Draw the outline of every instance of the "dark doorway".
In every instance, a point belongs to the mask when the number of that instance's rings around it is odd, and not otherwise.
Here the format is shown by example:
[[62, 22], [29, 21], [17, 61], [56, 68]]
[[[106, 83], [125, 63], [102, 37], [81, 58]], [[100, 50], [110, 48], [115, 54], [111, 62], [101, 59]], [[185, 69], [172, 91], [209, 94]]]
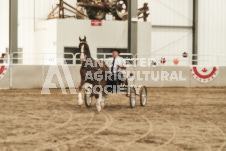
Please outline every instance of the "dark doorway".
[[[65, 47], [64, 49], [64, 53], [73, 53], [75, 55], [77, 53], [79, 53], [79, 49], [76, 47]], [[73, 56], [69, 54], [64, 54], [64, 57], [67, 64], [73, 64]], [[79, 57], [79, 55], [77, 55], [76, 58], [76, 64], [80, 64], [81, 63]]]

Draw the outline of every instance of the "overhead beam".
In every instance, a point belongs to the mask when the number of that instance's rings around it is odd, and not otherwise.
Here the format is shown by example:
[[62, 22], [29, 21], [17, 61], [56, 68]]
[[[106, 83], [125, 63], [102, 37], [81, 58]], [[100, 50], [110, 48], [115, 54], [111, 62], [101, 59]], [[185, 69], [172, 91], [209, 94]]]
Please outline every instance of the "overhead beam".
[[198, 55], [197, 57], [198, 53], [198, 13], [199, 15], [198, 10], [199, 12], [198, 5], [198, 1], [200, 0], [193, 0], [193, 44], [192, 48], [193, 46], [192, 53], [193, 54], [192, 61], [193, 59], [192, 63], [193, 65], [197, 65], [198, 64], [197, 59], [198, 61]]
[[18, 50], [18, 0], [10, 0], [9, 3], [9, 54], [10, 56], [13, 52], [17, 52]]
[[137, 24], [138, 24], [136, 20], [137, 18], [138, 1], [136, 0], [128, 0], [128, 52], [134, 54], [132, 55], [136, 55], [137, 53]]

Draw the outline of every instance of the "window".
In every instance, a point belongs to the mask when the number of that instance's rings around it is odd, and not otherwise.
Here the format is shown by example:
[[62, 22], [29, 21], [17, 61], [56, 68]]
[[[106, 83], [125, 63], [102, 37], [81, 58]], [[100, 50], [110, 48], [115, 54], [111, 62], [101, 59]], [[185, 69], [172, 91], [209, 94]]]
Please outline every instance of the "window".
[[[106, 59], [112, 57], [111, 53], [113, 49], [114, 50], [120, 50], [121, 53], [129, 53], [128, 50], [129, 49], [115, 48], [98, 48], [97, 51], [97, 53], [106, 53], [104, 54], [109, 53], [111, 54], [107, 55], [106, 54]], [[134, 58], [130, 55], [121, 55], [119, 56], [125, 59], [127, 64], [132, 64], [133, 61], [131, 61], [131, 58]], [[98, 60], [99, 59], [104, 58], [104, 55], [100, 54], [102, 55], [97, 55]]]
[[[73, 56], [71, 54], [67, 54], [67, 53], [71, 53], [75, 55], [77, 53], [79, 53], [79, 49], [76, 47], [65, 47], [64, 50], [64, 54], [65, 52], [64, 57], [65, 59], [67, 64], [73, 64]], [[77, 55], [76, 58], [76, 64], [80, 64], [81, 63], [79, 57], [79, 55]]]
[[[13, 53], [12, 54], [12, 63], [15, 64], [23, 64], [23, 58], [24, 60], [23, 55], [23, 48], [18, 48], [18, 51]], [[6, 54], [9, 54], [9, 48], [6, 48]]]
[[[128, 53], [128, 50], [127, 49], [117, 48], [97, 48], [97, 53], [111, 53], [113, 49], [114, 50], [120, 50], [121, 53]], [[98, 58], [104, 58], [104, 55], [97, 55]], [[132, 56], [128, 56], [124, 55], [120, 57], [127, 58], [129, 57], [129, 58]], [[112, 57], [112, 55], [106, 55], [106, 58]]]

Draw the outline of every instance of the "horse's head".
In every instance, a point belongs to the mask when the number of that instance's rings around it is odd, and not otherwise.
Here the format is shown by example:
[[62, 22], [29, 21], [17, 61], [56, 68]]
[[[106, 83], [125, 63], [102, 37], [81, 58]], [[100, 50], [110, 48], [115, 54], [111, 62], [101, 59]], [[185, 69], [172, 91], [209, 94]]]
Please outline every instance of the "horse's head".
[[80, 57], [81, 61], [85, 61], [86, 59], [91, 57], [91, 56], [90, 52], [89, 47], [86, 40], [86, 36], [84, 36], [84, 39], [81, 39], [81, 37], [79, 37], [80, 42], [79, 45], [79, 49]]

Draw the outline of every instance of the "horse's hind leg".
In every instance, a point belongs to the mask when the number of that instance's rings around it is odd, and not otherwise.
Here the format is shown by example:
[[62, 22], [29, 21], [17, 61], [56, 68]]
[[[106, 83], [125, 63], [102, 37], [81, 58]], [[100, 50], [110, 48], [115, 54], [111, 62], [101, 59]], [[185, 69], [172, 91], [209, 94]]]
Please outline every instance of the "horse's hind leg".
[[106, 94], [103, 94], [101, 102], [101, 106], [103, 109], [105, 105], [106, 95]]
[[102, 93], [100, 93], [98, 94], [97, 105], [96, 104], [98, 112], [102, 111], [101, 110], [101, 106], [102, 98]]
[[82, 91], [81, 93], [82, 89], [82, 86], [86, 83], [82, 80], [79, 86], [78, 91], [78, 104], [81, 105], [83, 104], [82, 95]]

